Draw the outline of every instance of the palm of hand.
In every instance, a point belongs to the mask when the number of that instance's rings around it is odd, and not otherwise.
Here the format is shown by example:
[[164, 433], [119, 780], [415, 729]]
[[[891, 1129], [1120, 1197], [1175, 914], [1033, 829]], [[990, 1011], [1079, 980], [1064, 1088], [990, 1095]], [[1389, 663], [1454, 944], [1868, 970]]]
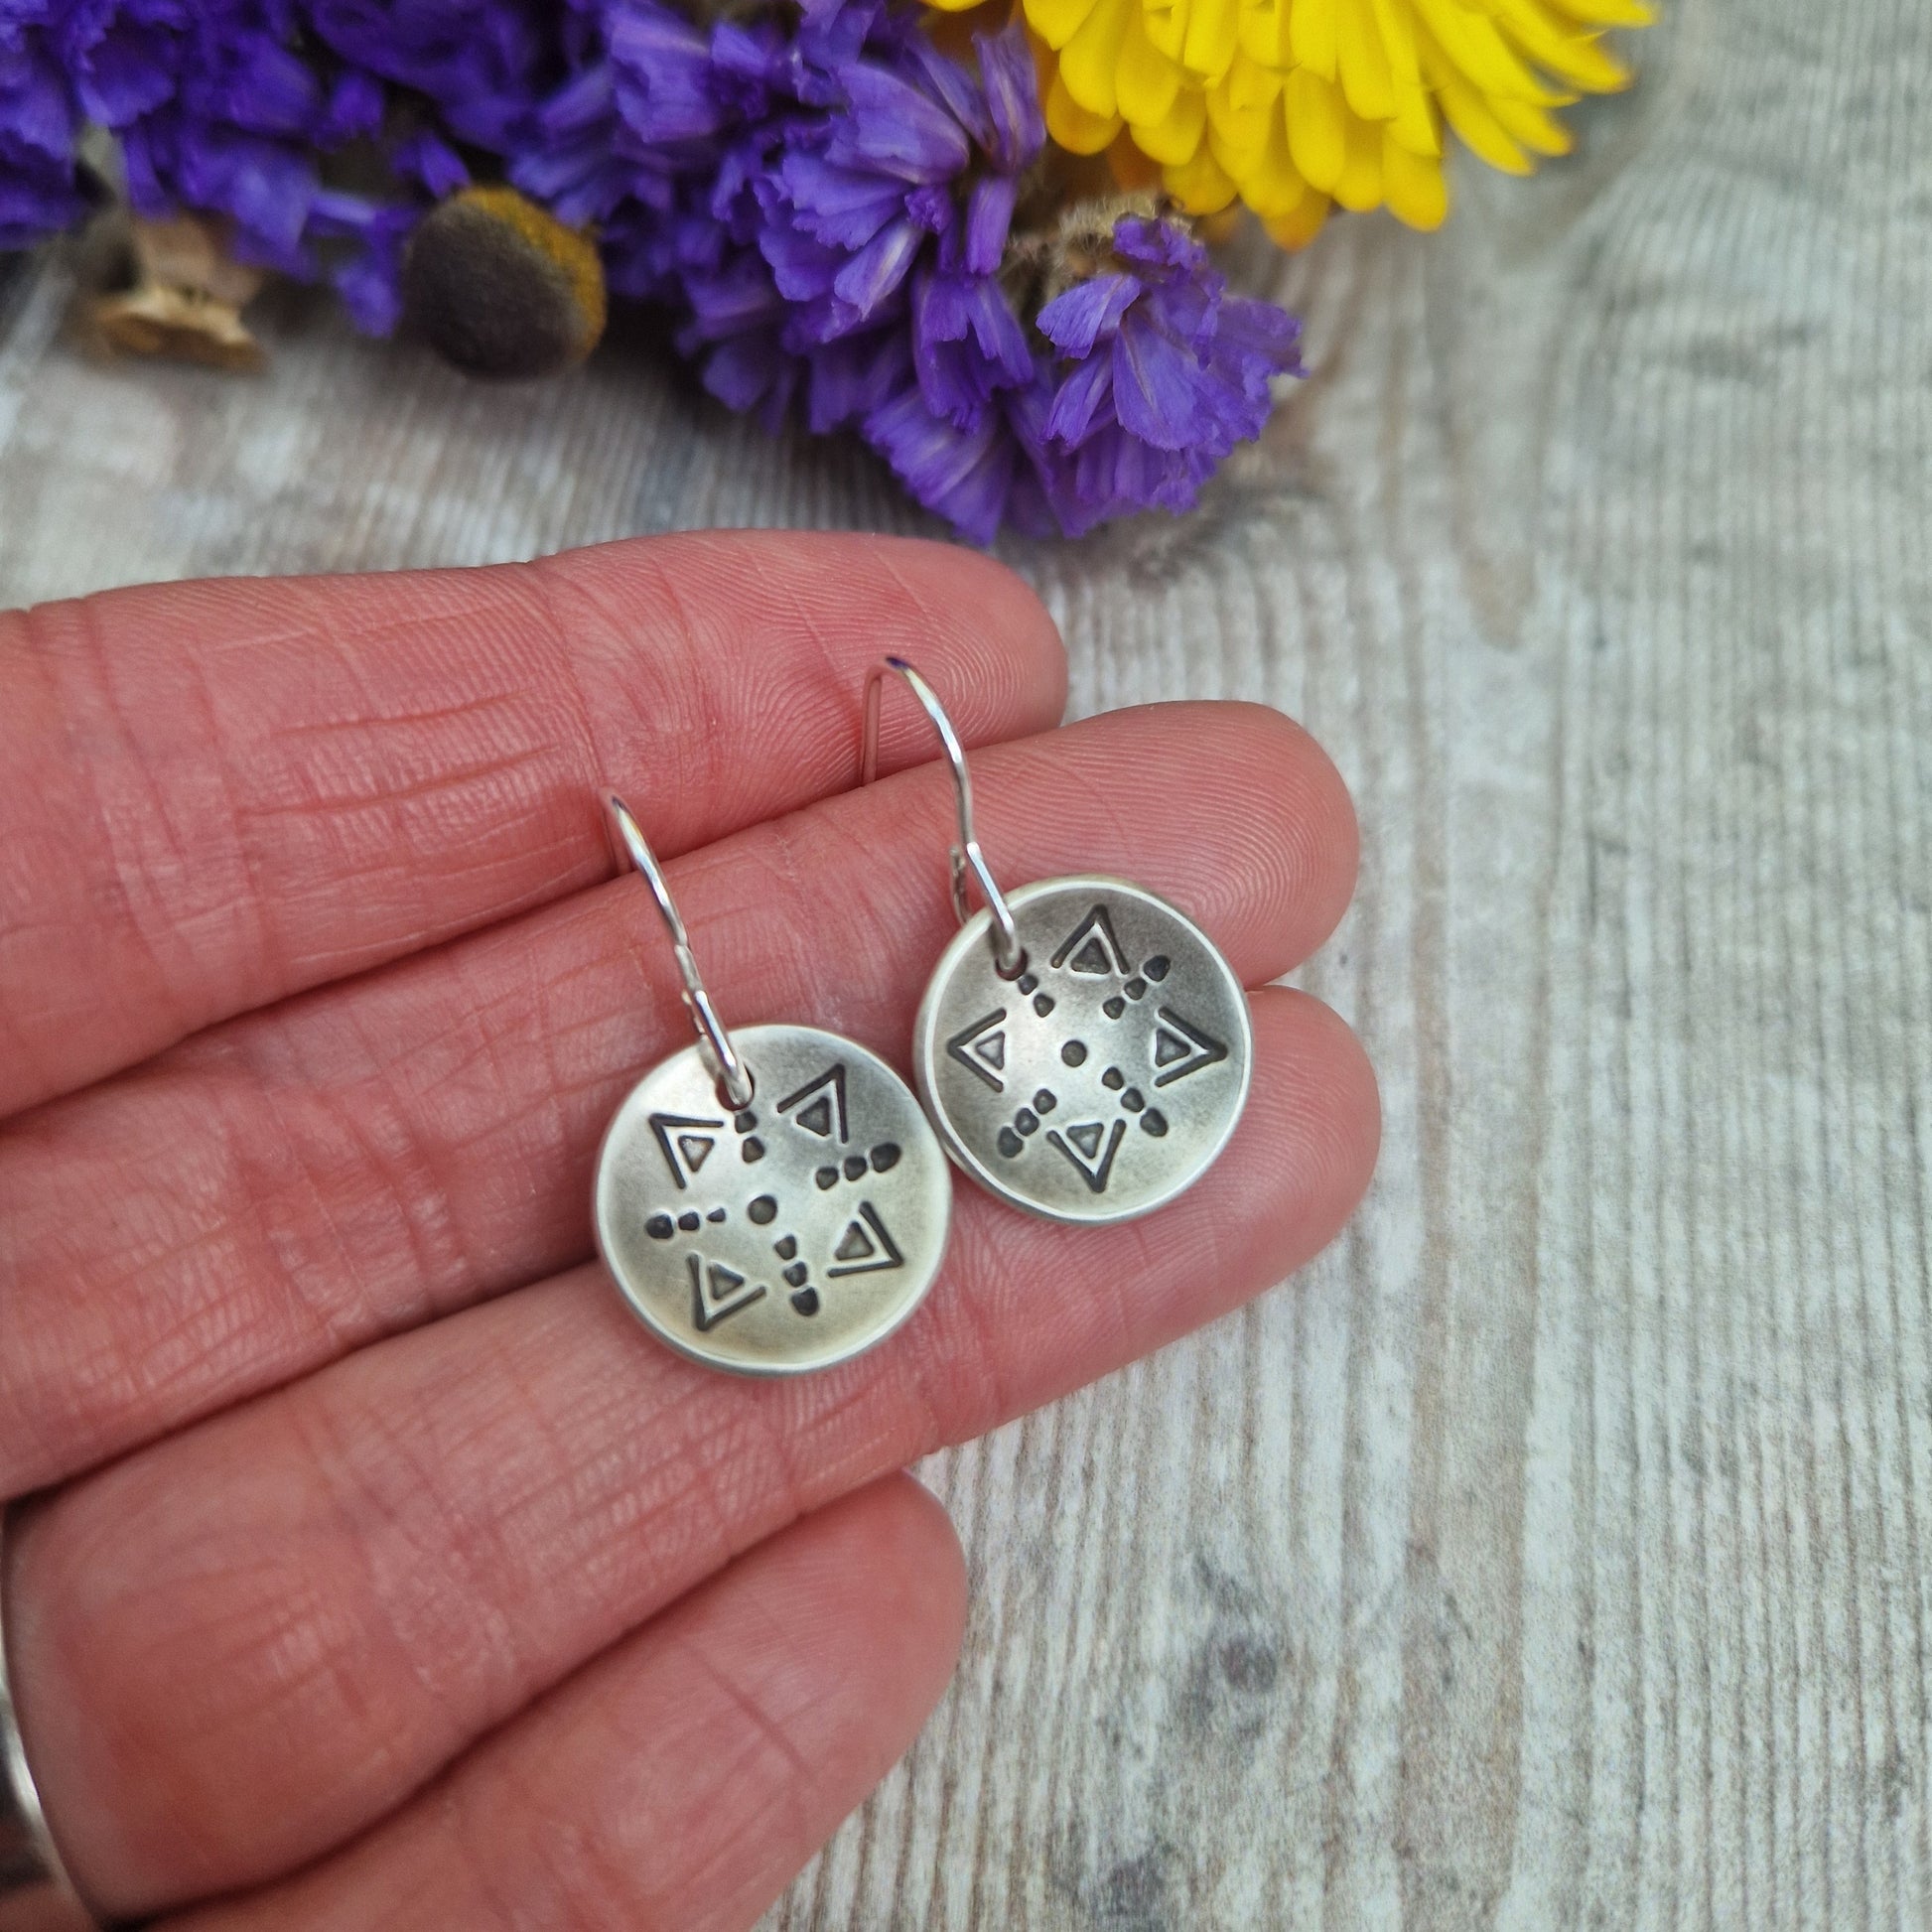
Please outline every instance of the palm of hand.
[[[963, 1621], [963, 1567], [944, 1516], [898, 1469], [1155, 1347], [1278, 1280], [1330, 1237], [1365, 1185], [1377, 1132], [1373, 1083], [1347, 1030], [1304, 995], [1257, 992], [1255, 1093], [1234, 1144], [1193, 1192], [1149, 1221], [1089, 1233], [1035, 1223], [960, 1186], [950, 1260], [918, 1316], [881, 1350], [799, 1385], [748, 1384], [707, 1374], [648, 1342], [588, 1257], [587, 1180], [604, 1122], [639, 1071], [686, 1040], [668, 956], [631, 881], [617, 884], [598, 824], [598, 786], [621, 782], [661, 854], [728, 1018], [810, 1020], [902, 1062], [913, 1007], [948, 932], [946, 778], [931, 764], [853, 793], [853, 725], [864, 666], [888, 647], [914, 651], [975, 745], [984, 837], [1009, 878], [1115, 871], [1186, 903], [1252, 987], [1284, 973], [1326, 935], [1352, 887], [1354, 824], [1333, 768], [1294, 726], [1250, 707], [1165, 706], [1055, 731], [1065, 675], [1051, 625], [1014, 579], [961, 552], [925, 545], [766, 537], [626, 544], [525, 568], [385, 579], [183, 585], [0, 619], [5, 912], [0, 930], [1, 1494], [46, 1491], [18, 1514], [5, 1583], [13, 1674], [31, 1758], [68, 1861], [99, 1909], [207, 1928], [746, 1927], [906, 1746], [949, 1674]], [[903, 715], [886, 735], [888, 771], [928, 755]]]

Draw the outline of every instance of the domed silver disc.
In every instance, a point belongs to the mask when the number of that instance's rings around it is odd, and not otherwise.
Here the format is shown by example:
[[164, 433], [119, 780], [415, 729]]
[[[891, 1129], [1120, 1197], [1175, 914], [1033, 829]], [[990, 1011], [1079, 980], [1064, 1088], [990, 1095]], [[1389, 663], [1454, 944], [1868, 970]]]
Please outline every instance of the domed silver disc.
[[952, 1179], [942, 1151], [912, 1092], [883, 1060], [851, 1041], [813, 1028], [768, 1025], [733, 1030], [732, 1038], [756, 1083], [752, 1103], [740, 1111], [725, 1107], [695, 1045], [655, 1066], [625, 1098], [605, 1136], [595, 1185], [595, 1223], [602, 1256], [633, 1311], [671, 1347], [707, 1365], [749, 1374], [795, 1374], [845, 1361], [886, 1337], [913, 1311], [940, 1267], [949, 1229]]
[[1249, 1088], [1252, 1036], [1246, 994], [1234, 972], [1201, 928], [1159, 897], [1118, 879], [1085, 877], [1040, 881], [1007, 895], [1028, 963], [1014, 980], [1000, 975], [984, 910], [962, 926], [935, 969], [915, 1025], [914, 1067], [921, 1094], [952, 1158], [981, 1183], [1020, 1208], [1067, 1222], [1113, 1222], [1150, 1212], [1185, 1190], [1217, 1157], [1239, 1119]]

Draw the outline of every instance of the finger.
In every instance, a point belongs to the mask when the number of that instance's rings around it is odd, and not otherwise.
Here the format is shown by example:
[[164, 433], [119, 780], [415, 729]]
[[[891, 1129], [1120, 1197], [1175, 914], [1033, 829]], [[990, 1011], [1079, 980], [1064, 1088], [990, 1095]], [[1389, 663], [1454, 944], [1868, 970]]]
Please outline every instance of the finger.
[[127, 1911], [263, 1877], [317, 1854], [380, 1816], [476, 1736], [733, 1555], [840, 1493], [1091, 1379], [1237, 1304], [1297, 1266], [1333, 1234], [1364, 1186], [1377, 1136], [1373, 1080], [1347, 1028], [1308, 996], [1272, 989], [1255, 997], [1256, 1072], [1248, 1108], [1228, 1149], [1195, 1189], [1140, 1223], [1073, 1231], [1021, 1216], [962, 1184], [948, 1264], [920, 1311], [897, 1337], [853, 1364], [790, 1384], [751, 1383], [697, 1369], [642, 1336], [602, 1272], [591, 1267], [363, 1351], [286, 1391], [175, 1437], [61, 1493], [19, 1535], [12, 1601], [16, 1676], [50, 1812], [80, 1871], [106, 1901]]
[[764, 1544], [588, 1668], [459, 1764], [446, 1778], [355, 1847], [289, 1882], [172, 1922], [168, 1932], [513, 1932], [536, 1926], [669, 1927], [681, 1932], [740, 1932], [751, 1925], [909, 1745], [952, 1671], [963, 1625], [966, 1584], [958, 1544], [941, 1508], [908, 1477], [895, 1476], [836, 1503]]
[[[270, 1386], [382, 1334], [568, 1266], [589, 1253], [590, 1165], [610, 1114], [643, 1067], [689, 1042], [668, 949], [639, 888], [625, 882], [222, 1030], [128, 1077], [43, 1110], [0, 1136], [0, 1194], [20, 1203], [4, 1259], [11, 1336], [0, 1356], [0, 1494], [55, 1480], [225, 1402]], [[1275, 712], [1208, 704], [1120, 713], [975, 756], [985, 836], [1009, 879], [1097, 870], [1125, 873], [1194, 911], [1250, 982], [1275, 977], [1326, 934], [1353, 884], [1354, 826], [1345, 789], [1319, 748]], [[713, 992], [732, 1021], [810, 1019], [901, 1059], [923, 982], [954, 926], [945, 881], [952, 794], [935, 764], [693, 854], [672, 873]]]
[[[335, 579], [215, 582], [142, 588], [0, 618], [0, 1114], [123, 1067], [215, 1021], [556, 897], [610, 874], [595, 798], [614, 773], [664, 853], [689, 849], [854, 781], [860, 679], [882, 648], [905, 649], [932, 663], [964, 732], [979, 741], [1042, 728], [1058, 718], [1065, 694], [1061, 647], [1038, 602], [1008, 572], [956, 547], [874, 538], [715, 534], [620, 543], [524, 566]], [[930, 755], [912, 719], [896, 714], [887, 737], [891, 761]]]

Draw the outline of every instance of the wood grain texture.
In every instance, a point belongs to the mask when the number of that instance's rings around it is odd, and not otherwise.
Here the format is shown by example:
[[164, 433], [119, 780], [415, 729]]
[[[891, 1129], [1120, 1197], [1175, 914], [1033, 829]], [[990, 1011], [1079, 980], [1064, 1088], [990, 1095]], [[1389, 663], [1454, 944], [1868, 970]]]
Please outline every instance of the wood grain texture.
[[[969, 1545], [977, 1601], [960, 1680], [913, 1754], [770, 1917], [772, 1932], [1185, 1932], [1311, 1927], [1923, 1927], [1932, 1923], [1932, 11], [1920, 0], [1685, 0], [1644, 46], [1645, 85], [1576, 116], [1584, 152], [1528, 185], [1461, 175], [1463, 208], [1440, 240], [1344, 222], [1286, 272], [1318, 370], [1189, 518], [1013, 553], [1066, 628], [1079, 711], [1180, 694], [1260, 697], [1302, 716], [1339, 758], [1364, 816], [1365, 883], [1341, 935], [1302, 977], [1361, 1030], [1384, 1079], [1388, 1144], [1370, 1204], [1329, 1257], [1238, 1318], [929, 1468]], [[63, 271], [46, 265], [0, 298], [0, 602], [147, 577], [493, 560], [673, 524], [919, 524], [859, 451], [766, 442], [698, 399], [649, 345], [624, 345], [552, 387], [490, 390], [349, 338], [315, 304], [285, 300], [267, 320], [276, 363], [263, 383], [85, 361], [63, 339]]]

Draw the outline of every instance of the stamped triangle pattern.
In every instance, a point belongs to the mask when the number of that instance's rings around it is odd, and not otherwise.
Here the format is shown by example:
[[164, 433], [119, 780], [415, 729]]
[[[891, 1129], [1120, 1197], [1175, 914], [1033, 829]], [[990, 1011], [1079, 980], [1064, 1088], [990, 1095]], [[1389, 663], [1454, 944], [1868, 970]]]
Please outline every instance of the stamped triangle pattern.
[[1130, 969], [1105, 904], [1096, 903], [1050, 958], [1051, 967], [1086, 977], [1113, 975], [1124, 977]]
[[752, 1283], [742, 1274], [720, 1263], [707, 1261], [695, 1251], [686, 1256], [693, 1297], [694, 1323], [700, 1332], [708, 1332], [723, 1321], [757, 1302], [768, 1292], [764, 1285]]
[[903, 1257], [875, 1206], [864, 1200], [834, 1249], [833, 1263], [824, 1270], [828, 1280], [895, 1269], [903, 1266]]
[[948, 1038], [946, 1048], [947, 1054], [997, 1093], [1004, 1093], [1007, 1044], [1005, 1026], [1007, 1011], [1003, 1008], [981, 1018]]
[[1099, 1121], [1068, 1124], [1063, 1133], [1058, 1129], [1048, 1129], [1046, 1142], [1065, 1158], [1094, 1193], [1105, 1192], [1114, 1162], [1125, 1133], [1125, 1121], [1117, 1118], [1110, 1127]]
[[1156, 1088], [1165, 1088], [1228, 1057], [1228, 1046], [1168, 1007], [1158, 1009], [1158, 1022], [1152, 1040]]
[[683, 1190], [701, 1170], [714, 1151], [725, 1124], [722, 1119], [680, 1116], [655, 1112], [648, 1117], [648, 1124], [677, 1188]]
[[818, 1138], [844, 1144], [849, 1136], [844, 1062], [838, 1062], [777, 1103], [777, 1111], [795, 1126]]
[[[1131, 1121], [1152, 1141], [1166, 1138], [1173, 1123], [1133, 1082], [1132, 1059], [1145, 1054], [1154, 1088], [1163, 1089], [1229, 1058], [1227, 1044], [1150, 994], [1168, 979], [1173, 962], [1165, 954], [1150, 954], [1136, 970], [1126, 954], [1106, 903], [1095, 901], [1050, 956], [1050, 969], [1101, 985], [1096, 1020], [1103, 1034], [1146, 1000], [1145, 1019], [1132, 1045], [1122, 1036], [1110, 1051], [1098, 1035], [1069, 1035], [1058, 1040], [1058, 1059], [1069, 1074], [1089, 1065], [1101, 1045], [1099, 1085], [1117, 1099], [1123, 1114], [1112, 1119], [1061, 1119], [1039, 1138], [1078, 1173], [1093, 1194], [1106, 1192]], [[996, 1092], [1003, 1092], [1008, 1065], [1005, 1010], [974, 1022], [947, 1041], [948, 1052]], [[996, 1145], [1005, 1159], [1023, 1159], [1030, 1140], [1069, 1095], [1042, 1084], [999, 1132]], [[1034, 1004], [1042, 1019], [1054, 1011], [1057, 1001], [1042, 992]], [[1021, 993], [1032, 993], [1038, 983], [1031, 972], [1015, 982]]]

